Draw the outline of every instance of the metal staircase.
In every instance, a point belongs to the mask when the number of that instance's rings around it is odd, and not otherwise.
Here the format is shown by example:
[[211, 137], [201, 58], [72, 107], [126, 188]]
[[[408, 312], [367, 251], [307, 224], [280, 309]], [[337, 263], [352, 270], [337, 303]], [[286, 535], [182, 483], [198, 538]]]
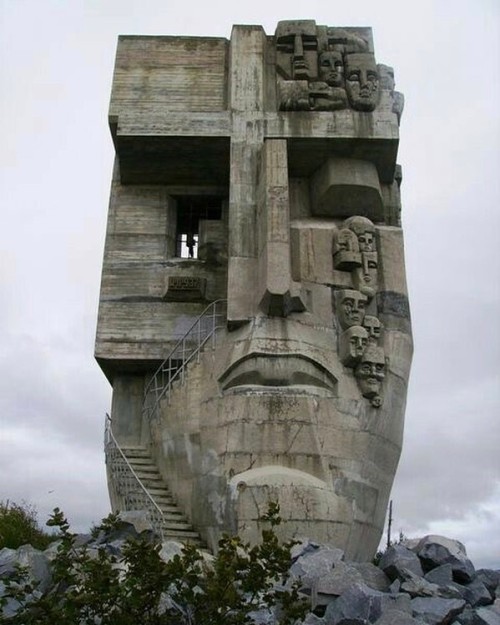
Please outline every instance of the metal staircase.
[[157, 416], [159, 404], [162, 399], [168, 400], [173, 383], [177, 380], [183, 382], [187, 366], [196, 357], [198, 361], [200, 354], [206, 346], [215, 347], [217, 331], [226, 327], [227, 311], [227, 300], [218, 300], [211, 303], [200, 315], [186, 333], [178, 342], [166, 358], [152, 376], [144, 391], [143, 408], [143, 419], [149, 421]]
[[[164, 540], [173, 540], [201, 544], [200, 536], [189, 523], [177, 506], [153, 459], [145, 447], [120, 447], [113, 433], [111, 418], [106, 414], [105, 439], [105, 454], [112, 487], [124, 510], [144, 510], [154, 527]], [[157, 416], [160, 401], [164, 398], [168, 400], [172, 385], [176, 380], [184, 381], [187, 365], [200, 355], [201, 351], [207, 346], [215, 347], [217, 331], [226, 327], [227, 300], [217, 300], [206, 308], [172, 350], [153, 375], [145, 390], [141, 417], [149, 421]]]
[[144, 447], [120, 447], [112, 433], [110, 416], [106, 414], [106, 425], [105, 446], [106, 460], [115, 494], [119, 499], [124, 510], [139, 510], [144, 511], [150, 520], [156, 532], [161, 536], [162, 540], [174, 540], [185, 543], [201, 544], [200, 536], [192, 527], [179, 509], [166, 484], [162, 478], [149, 452]]

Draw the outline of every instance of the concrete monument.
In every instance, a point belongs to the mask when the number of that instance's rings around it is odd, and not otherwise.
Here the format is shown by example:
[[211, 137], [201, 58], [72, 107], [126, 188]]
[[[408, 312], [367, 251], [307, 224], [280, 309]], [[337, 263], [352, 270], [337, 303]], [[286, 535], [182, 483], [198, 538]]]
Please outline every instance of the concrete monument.
[[[376, 64], [371, 29], [321, 26], [312, 20], [280, 21], [272, 37], [259, 26], [234, 26], [230, 38], [159, 36], [123, 36], [119, 38], [111, 98], [109, 120], [116, 153], [105, 247], [95, 357], [113, 386], [112, 421], [113, 452], [107, 454], [110, 495], [114, 509], [134, 506], [129, 487], [123, 491], [124, 478], [115, 461], [143, 451], [169, 490], [172, 503], [212, 549], [223, 531], [237, 532], [250, 541], [258, 537], [260, 518], [270, 500], [280, 501], [284, 536], [305, 536], [343, 548], [351, 559], [370, 559], [378, 544], [401, 447], [412, 343], [400, 221], [400, 170], [396, 162], [403, 97], [394, 90], [394, 73], [391, 67]], [[140, 486], [153, 501], [161, 492], [145, 477]]]

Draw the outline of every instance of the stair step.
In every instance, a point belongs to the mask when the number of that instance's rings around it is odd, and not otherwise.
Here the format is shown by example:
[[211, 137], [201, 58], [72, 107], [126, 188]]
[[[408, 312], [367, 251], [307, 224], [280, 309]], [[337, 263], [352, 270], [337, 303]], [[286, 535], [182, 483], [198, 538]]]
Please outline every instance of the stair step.
[[145, 473], [159, 473], [158, 469], [153, 465], [151, 464], [142, 464], [141, 462], [137, 462], [134, 460], [129, 460], [130, 466], [134, 467], [134, 471], [142, 471]]
[[161, 510], [164, 515], [165, 516], [169, 516], [169, 515], [182, 517], [183, 513], [176, 506], [172, 505], [165, 505], [160, 502], [157, 500], [155, 500], [158, 506]]
[[156, 504], [162, 512], [163, 516], [162, 526], [164, 538], [186, 543], [190, 543], [202, 546], [203, 544], [199, 535], [193, 528], [177, 505], [152, 458], [150, 452], [144, 447], [133, 446], [124, 448], [123, 451], [130, 465]]
[[163, 514], [163, 521], [168, 524], [172, 523], [176, 523], [187, 524], [191, 527], [192, 526], [188, 524], [186, 517], [182, 514], [177, 514], [170, 512], [166, 512], [160, 508]]
[[[148, 455], [146, 456], [136, 456], [130, 457], [130, 461], [132, 464], [149, 465], [154, 467], [155, 465], [151, 462], [151, 458], [148, 453]], [[126, 451], [124, 455], [127, 455]]]
[[136, 471], [137, 476], [145, 483], [151, 483], [161, 485], [167, 488], [160, 474], [156, 474], [144, 473], [140, 471]]
[[163, 533], [164, 537], [170, 537], [174, 536], [177, 537], [181, 537], [182, 539], [189, 538], [195, 539], [201, 542], [201, 540], [198, 533], [192, 530], [190, 531], [176, 530], [172, 530], [168, 528], [164, 528]]
[[151, 461], [151, 457], [149, 452], [144, 448], [138, 448], [140, 447], [133, 448], [129, 447], [127, 448], [123, 448], [122, 450], [127, 458], [137, 458], [146, 459]]
[[173, 498], [167, 487], [163, 484], [159, 483], [154, 483], [156, 484], [147, 489], [152, 495], [153, 493], [162, 499], [166, 499], [173, 502]]
[[165, 520], [163, 522], [163, 529], [170, 531], [179, 531], [183, 532], [192, 533], [198, 536], [197, 532], [193, 532], [192, 526], [188, 523], [177, 522]]

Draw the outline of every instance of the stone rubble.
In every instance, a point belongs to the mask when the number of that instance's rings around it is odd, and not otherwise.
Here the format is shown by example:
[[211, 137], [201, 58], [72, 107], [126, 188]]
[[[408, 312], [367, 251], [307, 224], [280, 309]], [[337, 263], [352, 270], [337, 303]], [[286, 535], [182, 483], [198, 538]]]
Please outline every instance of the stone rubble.
[[[307, 540], [293, 547], [289, 583], [298, 580], [305, 598], [311, 602], [311, 610], [301, 625], [500, 625], [500, 570], [480, 569], [476, 571], [461, 543], [444, 537], [430, 535], [419, 540], [392, 546], [384, 553], [378, 564], [345, 561], [341, 550]], [[51, 576], [50, 568], [58, 543], [54, 543], [42, 553], [27, 544], [16, 550], [6, 548], [0, 551], [0, 598], [4, 589], [2, 580], [13, 573], [17, 563], [27, 567], [33, 579], [40, 583], [38, 592], [42, 592], [50, 586]], [[126, 539], [150, 531], [134, 518], [123, 518], [120, 527], [109, 535], [101, 535], [96, 538], [84, 535], [78, 537], [78, 543], [93, 552], [104, 545], [112, 554], [119, 554]], [[255, 625], [275, 625], [279, 616], [266, 610], [252, 612], [252, 619]], [[167, 561], [181, 551], [181, 544], [166, 540], [163, 544], [160, 554]], [[15, 613], [16, 605], [11, 602], [4, 607], [2, 616], [7, 619]], [[206, 558], [208, 562], [214, 557], [207, 553]]]

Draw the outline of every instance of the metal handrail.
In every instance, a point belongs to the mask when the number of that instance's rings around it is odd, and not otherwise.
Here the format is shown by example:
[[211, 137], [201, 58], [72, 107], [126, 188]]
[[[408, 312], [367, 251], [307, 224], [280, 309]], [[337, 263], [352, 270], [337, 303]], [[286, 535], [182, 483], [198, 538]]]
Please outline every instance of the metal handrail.
[[184, 380], [186, 366], [196, 355], [199, 361], [199, 354], [210, 339], [212, 339], [212, 346], [215, 347], [216, 334], [218, 330], [225, 327], [227, 315], [227, 300], [217, 300], [209, 304], [194, 322], [185, 334], [176, 344], [169, 354], [155, 372], [146, 386], [144, 393], [142, 412], [143, 417], [150, 421], [156, 413], [159, 403], [164, 397], [168, 399], [173, 382], [180, 377]]
[[104, 442], [106, 461], [112, 474], [113, 484], [117, 490], [117, 494], [122, 497], [126, 510], [144, 510], [149, 518], [154, 529], [163, 538], [163, 527], [164, 513], [154, 500], [130, 463], [115, 437], [112, 430], [112, 419], [106, 412], [105, 429], [105, 438]]

